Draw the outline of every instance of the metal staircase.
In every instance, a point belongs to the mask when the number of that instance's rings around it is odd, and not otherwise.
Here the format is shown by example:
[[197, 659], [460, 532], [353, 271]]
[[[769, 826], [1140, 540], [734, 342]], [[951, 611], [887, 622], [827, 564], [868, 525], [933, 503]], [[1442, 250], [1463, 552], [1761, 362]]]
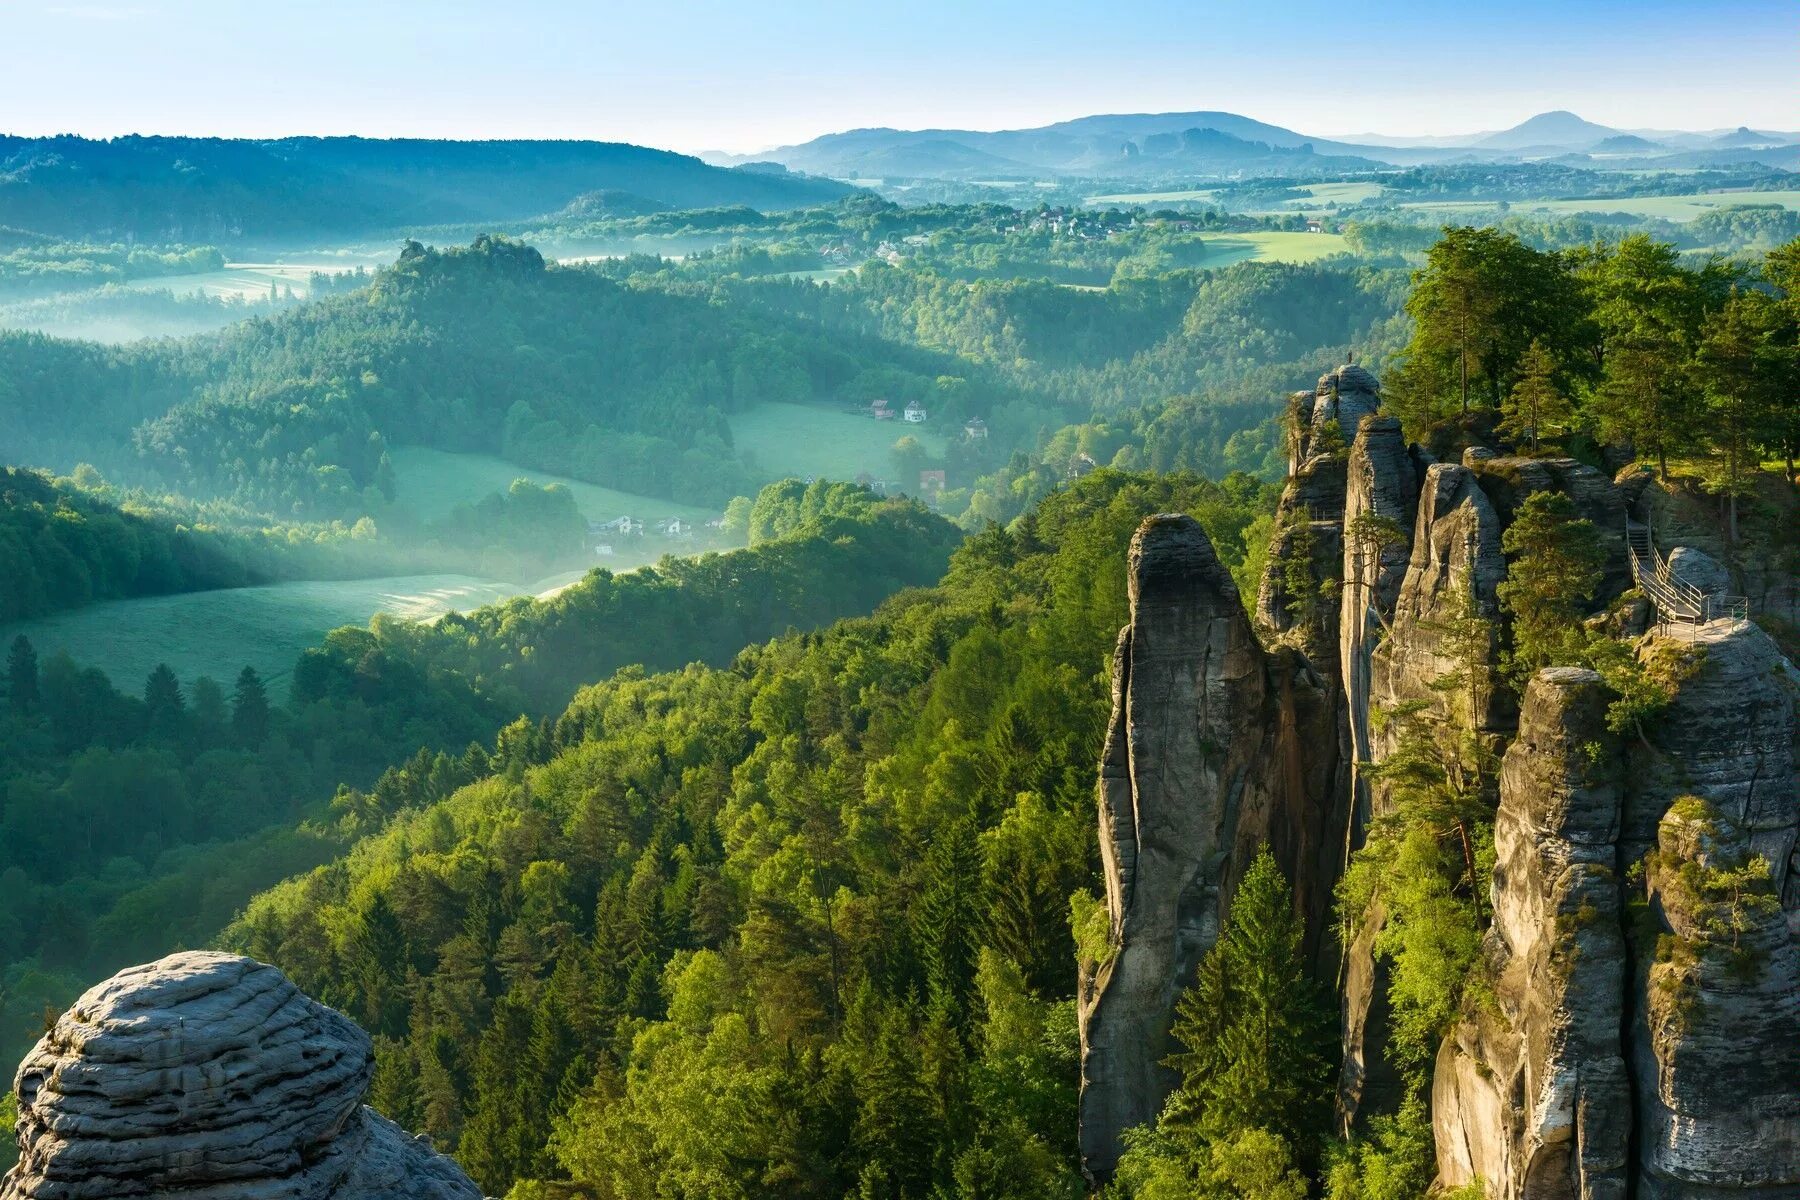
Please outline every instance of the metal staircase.
[[1747, 620], [1747, 600], [1743, 597], [1703, 592], [1671, 571], [1667, 560], [1656, 547], [1651, 526], [1627, 519], [1626, 536], [1633, 580], [1653, 605], [1661, 624], [1705, 625], [1714, 620]]

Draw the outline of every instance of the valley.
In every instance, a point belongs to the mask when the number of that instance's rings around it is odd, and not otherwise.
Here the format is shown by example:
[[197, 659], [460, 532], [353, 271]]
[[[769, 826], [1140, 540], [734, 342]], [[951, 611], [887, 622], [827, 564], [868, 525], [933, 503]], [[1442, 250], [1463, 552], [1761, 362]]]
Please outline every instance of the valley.
[[[1789, 1200], [1800, 1179], [1800, 133], [1772, 102], [1766, 13], [1596, 15], [1379, 9], [1006, 14], [930, 1], [898, 17], [756, 4], [704, 14], [522, 2], [506, 12], [247, 7], [200, 22], [177, 5], [25, 6], [33, 50], [1, 74], [0, 216], [0, 1063], [0, 1200], [247, 1196], [338, 1200]], [[252, 31], [308, 67], [223, 94], [203, 66]], [[1541, 64], [1570, 94], [1493, 76], [1495, 61]], [[1276, 38], [1314, 83], [1266, 73]]]

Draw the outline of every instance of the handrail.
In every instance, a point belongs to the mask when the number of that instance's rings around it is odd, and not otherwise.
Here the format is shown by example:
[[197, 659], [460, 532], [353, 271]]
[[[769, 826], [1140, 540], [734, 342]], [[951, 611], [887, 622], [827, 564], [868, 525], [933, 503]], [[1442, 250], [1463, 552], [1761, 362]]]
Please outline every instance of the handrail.
[[1741, 621], [1748, 619], [1748, 603], [1745, 597], [1705, 591], [1676, 574], [1656, 544], [1650, 524], [1633, 523], [1627, 516], [1626, 539], [1633, 580], [1649, 599], [1663, 621], [1704, 625], [1719, 619]]

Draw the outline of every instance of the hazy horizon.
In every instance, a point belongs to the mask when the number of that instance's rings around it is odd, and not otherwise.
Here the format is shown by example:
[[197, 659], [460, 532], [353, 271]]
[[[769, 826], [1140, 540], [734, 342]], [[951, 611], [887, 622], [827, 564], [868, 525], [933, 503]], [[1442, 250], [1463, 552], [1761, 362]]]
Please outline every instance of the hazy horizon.
[[1543, 110], [1568, 109], [1593, 122], [1629, 129], [1800, 128], [1792, 81], [1800, 52], [1800, 18], [1787, 0], [1520, 2], [1497, 14], [1415, 2], [1357, 6], [1306, 1], [1255, 11], [1218, 11], [1199, 21], [1173, 0], [1139, 0], [1127, 7], [1003, 0], [968, 14], [941, 0], [878, 17], [815, 0], [748, 5], [676, 0], [651, 10], [559, 0], [360, 6], [340, 0], [274, 11], [219, 0], [123, 0], [117, 3], [9, 3], [18, 44], [32, 47], [0, 81], [0, 133], [108, 137], [131, 133], [240, 137], [353, 134], [371, 137], [560, 138], [629, 142], [681, 151], [750, 153], [855, 127], [1017, 129], [1098, 113], [1226, 110], [1317, 136], [1438, 137], [1507, 128]]

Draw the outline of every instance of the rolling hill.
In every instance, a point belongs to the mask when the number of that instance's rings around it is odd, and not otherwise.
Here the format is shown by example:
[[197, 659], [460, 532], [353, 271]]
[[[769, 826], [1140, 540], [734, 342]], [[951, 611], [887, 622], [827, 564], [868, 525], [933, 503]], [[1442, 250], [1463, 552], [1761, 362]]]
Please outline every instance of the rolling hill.
[[425, 225], [524, 219], [560, 210], [583, 196], [602, 193], [651, 205], [681, 208], [740, 205], [776, 211], [828, 201], [847, 193], [845, 185], [769, 170], [720, 168], [688, 156], [628, 144], [572, 141], [491, 141], [383, 140], [348, 137], [253, 140], [131, 136], [102, 141], [74, 137], [28, 138], [0, 135], [0, 225], [68, 238], [230, 244], [404, 232]]

